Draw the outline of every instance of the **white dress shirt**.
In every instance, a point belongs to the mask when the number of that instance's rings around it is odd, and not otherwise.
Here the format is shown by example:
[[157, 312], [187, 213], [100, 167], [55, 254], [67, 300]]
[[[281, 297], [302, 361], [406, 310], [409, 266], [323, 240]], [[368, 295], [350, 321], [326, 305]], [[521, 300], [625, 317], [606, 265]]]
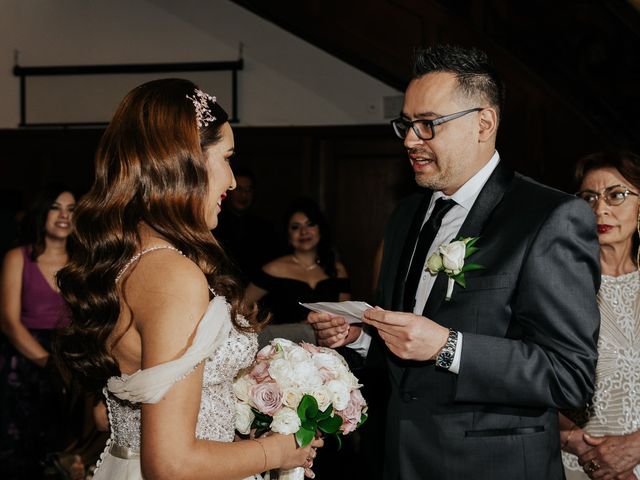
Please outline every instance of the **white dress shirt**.
[[[433, 193], [423, 222], [423, 226], [429, 217], [438, 198], [453, 199], [456, 203], [443, 217], [441, 226], [424, 260], [426, 266], [426, 261], [433, 252], [442, 244], [455, 240], [461, 227], [484, 185], [499, 163], [499, 155], [496, 150], [490, 160], [472, 177], [452, 195], [448, 197], [439, 191]], [[416, 301], [413, 313], [421, 316], [432, 288], [435, 282], [436, 276], [431, 274], [423, 268], [423, 272], [418, 285], [415, 297]], [[367, 354], [371, 340], [370, 336], [363, 330], [358, 339], [348, 346], [364, 356]], [[459, 369], [463, 338], [462, 333], [458, 332], [458, 340], [456, 350], [452, 364], [449, 370], [457, 374]]]

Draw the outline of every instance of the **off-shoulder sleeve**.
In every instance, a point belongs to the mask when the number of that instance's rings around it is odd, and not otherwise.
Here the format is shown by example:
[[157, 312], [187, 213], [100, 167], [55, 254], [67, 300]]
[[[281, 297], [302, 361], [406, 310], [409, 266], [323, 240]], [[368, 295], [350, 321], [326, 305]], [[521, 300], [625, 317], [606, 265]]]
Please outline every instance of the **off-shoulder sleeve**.
[[216, 296], [211, 301], [196, 329], [196, 333], [192, 344], [180, 358], [138, 371], [131, 375], [123, 375], [119, 377], [111, 377], [107, 383], [107, 389], [118, 398], [135, 403], [158, 403], [171, 387], [177, 382], [193, 371], [197, 365], [209, 357], [221, 343], [226, 340], [232, 327], [230, 316], [230, 308], [224, 297]]

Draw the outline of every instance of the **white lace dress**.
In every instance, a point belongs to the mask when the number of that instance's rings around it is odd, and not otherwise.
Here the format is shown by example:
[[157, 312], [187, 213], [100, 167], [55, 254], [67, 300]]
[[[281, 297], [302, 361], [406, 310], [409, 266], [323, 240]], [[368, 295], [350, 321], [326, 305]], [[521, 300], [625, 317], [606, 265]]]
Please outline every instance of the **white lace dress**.
[[[588, 412], [588, 421], [583, 428], [592, 435], [621, 435], [640, 430], [640, 271], [628, 274], [616, 277], [603, 275], [598, 298], [601, 316], [601, 325], [598, 346], [599, 356], [596, 371], [596, 386], [592, 404]], [[583, 473], [576, 456], [563, 452], [563, 461], [568, 479], [588, 479], [587, 475]], [[636, 466], [634, 473], [640, 477], [640, 466]]]
[[[193, 343], [179, 359], [139, 371], [129, 376], [112, 377], [104, 390], [108, 407], [111, 436], [98, 464], [94, 480], [110, 479], [133, 480], [143, 479], [140, 463], [140, 403], [157, 403], [171, 386], [195, 369], [200, 362], [205, 361], [200, 408], [195, 436], [200, 439], [230, 442], [234, 440], [235, 418], [235, 401], [231, 383], [239, 370], [250, 365], [257, 351], [257, 335], [238, 332], [231, 324], [229, 306], [223, 297], [218, 296], [213, 298], [197, 328]], [[257, 475], [249, 478], [256, 479], [262, 478]]]

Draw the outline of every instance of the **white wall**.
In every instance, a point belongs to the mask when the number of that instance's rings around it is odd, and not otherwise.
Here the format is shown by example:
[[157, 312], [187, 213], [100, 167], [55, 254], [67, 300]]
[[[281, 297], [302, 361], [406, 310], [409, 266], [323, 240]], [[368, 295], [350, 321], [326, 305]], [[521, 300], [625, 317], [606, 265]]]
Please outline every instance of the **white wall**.
[[[43, 66], [134, 63], [159, 63], [237, 60], [240, 41], [244, 44], [244, 70], [239, 73], [239, 117], [242, 125], [335, 125], [383, 123], [382, 98], [400, 93], [234, 4], [226, 0], [0, 0], [0, 128], [15, 128], [19, 122], [19, 80], [13, 76], [14, 50], [18, 49], [20, 66]], [[110, 96], [91, 94], [82, 103], [82, 88], [76, 88], [77, 103], [89, 115], [92, 108], [99, 110], [100, 100]], [[116, 99], [123, 95], [121, 82], [115, 81], [110, 84]], [[57, 116], [56, 108], [48, 107], [46, 118]], [[110, 99], [107, 112], [116, 108]], [[221, 103], [228, 107], [229, 99], [220, 98]], [[50, 88], [52, 96], [59, 90]]]

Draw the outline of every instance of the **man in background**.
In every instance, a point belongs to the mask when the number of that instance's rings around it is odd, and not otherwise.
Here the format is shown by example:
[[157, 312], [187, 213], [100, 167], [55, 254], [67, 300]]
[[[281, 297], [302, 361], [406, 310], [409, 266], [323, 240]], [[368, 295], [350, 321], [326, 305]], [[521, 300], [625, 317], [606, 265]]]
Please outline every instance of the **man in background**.
[[235, 189], [228, 192], [228, 195], [223, 204], [221, 213], [218, 217], [218, 224], [213, 234], [222, 244], [238, 268], [241, 277], [245, 285], [249, 282], [253, 274], [266, 263], [277, 255], [277, 239], [273, 228], [271, 224], [257, 215], [253, 211], [255, 187], [255, 177], [252, 171], [242, 167], [233, 169], [237, 185]]

